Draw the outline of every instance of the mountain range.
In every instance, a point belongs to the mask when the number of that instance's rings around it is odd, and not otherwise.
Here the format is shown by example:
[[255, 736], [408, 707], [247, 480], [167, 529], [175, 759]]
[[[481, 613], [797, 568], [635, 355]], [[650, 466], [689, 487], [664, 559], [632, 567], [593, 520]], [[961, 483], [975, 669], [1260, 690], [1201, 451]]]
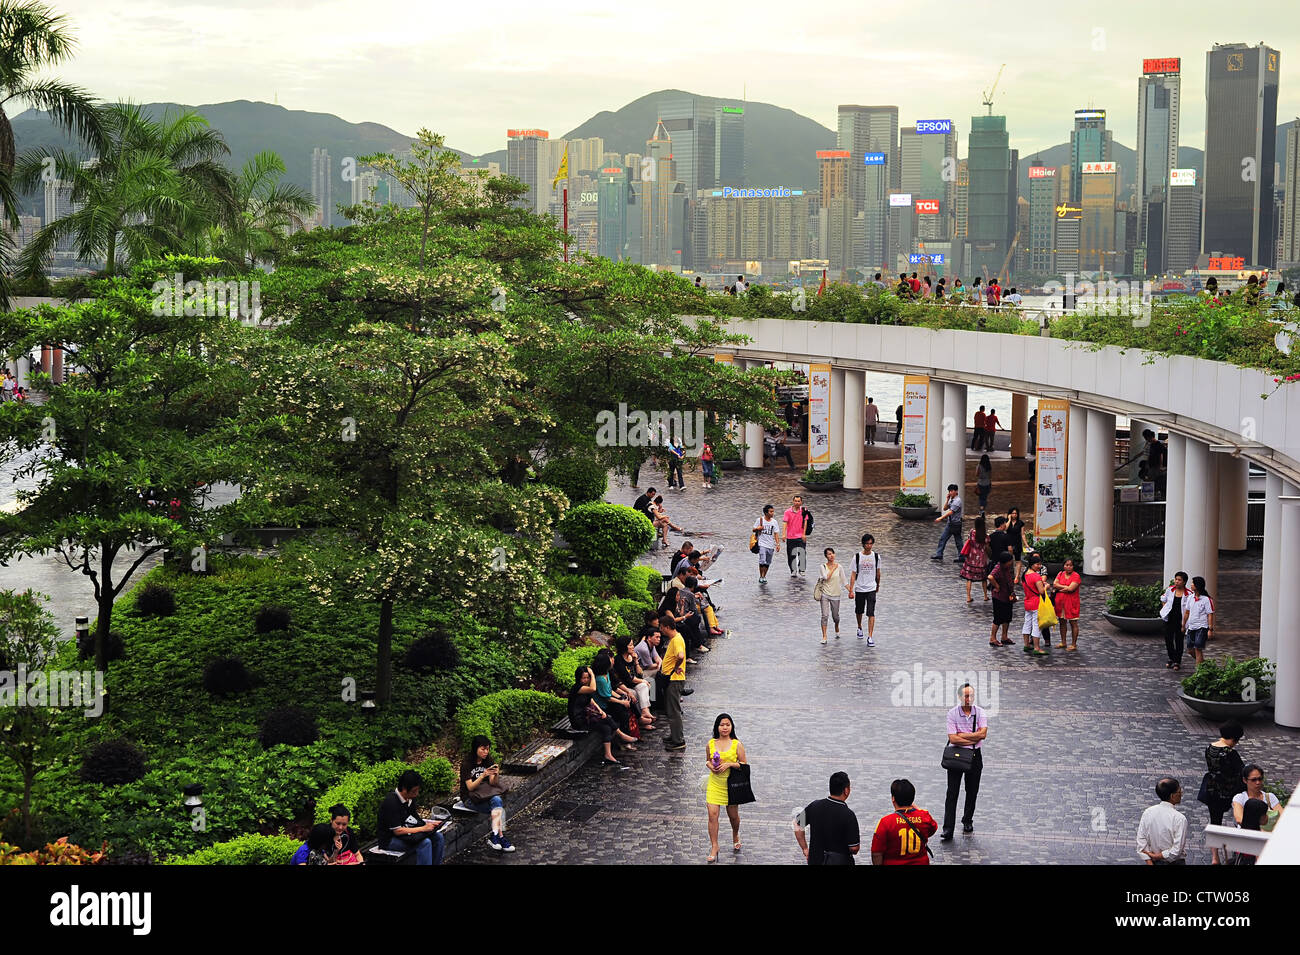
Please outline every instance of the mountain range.
[[[377, 123], [351, 123], [331, 114], [288, 109], [278, 105], [241, 100], [193, 107], [223, 134], [231, 152], [228, 161], [235, 169], [261, 150], [275, 150], [286, 164], [286, 179], [306, 189], [311, 187], [311, 155], [316, 146], [328, 150], [334, 170], [334, 204], [351, 202], [350, 184], [342, 180], [342, 161], [371, 153], [400, 151], [409, 147], [413, 137]], [[815, 151], [836, 146], [836, 132], [792, 110], [766, 103], [744, 103], [746, 180], [749, 185], [815, 188], [819, 179]], [[563, 138], [603, 137], [608, 151], [641, 154], [657, 122], [657, 105], [661, 100], [691, 96], [708, 105], [736, 102], [664, 89], [641, 97], [614, 111], [602, 111], [566, 133]], [[44, 147], [78, 148], [44, 113], [30, 109], [11, 120], [19, 151]], [[1020, 156], [1020, 193], [1027, 196], [1027, 168], [1035, 158], [1044, 165], [1061, 165], [1069, 161], [1069, 142]], [[1135, 151], [1115, 141], [1112, 158], [1120, 164], [1123, 196], [1135, 180]], [[1198, 147], [1179, 147], [1179, 167], [1201, 170], [1203, 155]], [[457, 149], [463, 160], [500, 163], [504, 172], [507, 154], [505, 148], [477, 156]], [[151, 103], [143, 107], [154, 116], [183, 108], [175, 103]], [[43, 216], [43, 194], [27, 196], [27, 213]], [[1287, 125], [1278, 126], [1277, 161], [1282, 163]]]

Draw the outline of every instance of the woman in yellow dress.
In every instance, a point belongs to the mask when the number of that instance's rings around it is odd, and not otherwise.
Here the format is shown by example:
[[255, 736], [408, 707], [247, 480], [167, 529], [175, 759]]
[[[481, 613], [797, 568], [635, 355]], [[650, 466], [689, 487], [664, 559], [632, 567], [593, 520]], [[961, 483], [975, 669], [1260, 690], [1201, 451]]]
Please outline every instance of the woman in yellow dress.
[[706, 761], [710, 774], [707, 780], [706, 800], [708, 811], [708, 827], [711, 849], [707, 862], [716, 862], [719, 853], [718, 840], [720, 808], [726, 807], [733, 834], [733, 850], [738, 853], [742, 848], [739, 838], [739, 806], [729, 805], [728, 790], [728, 780], [731, 769], [747, 762], [744, 746], [734, 735], [734, 723], [729, 715], [724, 713], [716, 718], [712, 737], [706, 747]]

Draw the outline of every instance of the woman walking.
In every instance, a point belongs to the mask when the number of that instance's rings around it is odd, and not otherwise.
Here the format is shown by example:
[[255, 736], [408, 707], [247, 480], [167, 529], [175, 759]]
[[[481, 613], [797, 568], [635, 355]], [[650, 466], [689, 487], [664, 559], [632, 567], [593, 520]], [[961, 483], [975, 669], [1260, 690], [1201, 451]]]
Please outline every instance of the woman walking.
[[1182, 628], [1183, 614], [1183, 606], [1189, 595], [1187, 587], [1188, 577], [1186, 571], [1178, 571], [1161, 597], [1162, 609], [1161, 614], [1164, 618], [1164, 634], [1168, 660], [1165, 665], [1167, 669], [1179, 670], [1184, 650], [1184, 636]]
[[818, 599], [821, 607], [822, 646], [827, 644], [827, 628], [828, 618], [833, 619], [836, 639], [840, 639], [840, 621], [839, 610], [840, 600], [847, 586], [842, 565], [838, 563], [834, 549], [829, 547], [824, 550], [825, 560], [821, 567], [820, 577], [815, 589], [815, 595]]
[[705, 441], [702, 448], [701, 457], [702, 488], [711, 490], [713, 488], [714, 474], [714, 452], [711, 443]]
[[707, 783], [706, 802], [708, 809], [708, 828], [711, 850], [706, 862], [716, 862], [719, 853], [718, 840], [720, 809], [726, 807], [733, 834], [733, 851], [740, 852], [742, 847], [739, 837], [740, 820], [738, 806], [729, 804], [728, 781], [731, 769], [747, 762], [744, 746], [735, 736], [734, 722], [729, 715], [724, 713], [715, 718], [713, 734], [706, 747], [706, 764], [710, 773]]
[[[1052, 584], [1055, 608], [1060, 624], [1060, 642], [1056, 647], [1077, 652], [1078, 622], [1080, 614], [1080, 596], [1081, 576], [1075, 569], [1073, 558], [1066, 558], [1063, 568], [1057, 575]], [[1072, 642], [1067, 648], [1066, 639], [1067, 622], [1071, 629]]]
[[1197, 667], [1204, 659], [1204, 650], [1207, 642], [1213, 632], [1214, 616], [1214, 607], [1212, 599], [1206, 590], [1206, 581], [1202, 576], [1192, 578], [1193, 594], [1183, 602], [1182, 630], [1186, 637], [1186, 647], [1193, 653]]
[[967, 603], [973, 603], [971, 583], [978, 580], [981, 584], [985, 601], [989, 600], [988, 588], [986, 579], [990, 556], [984, 517], [976, 518], [974, 526], [962, 549], [963, 565], [959, 576], [965, 581]]
[[1023, 568], [1024, 546], [1023, 532], [1025, 525], [1021, 519], [1019, 509], [1012, 506], [1007, 512], [1007, 525], [1005, 531], [1007, 535], [1007, 541], [1015, 560], [1015, 582], [1019, 584]]
[[977, 466], [977, 487], [980, 516], [983, 518], [991, 490], [991, 464], [988, 454], [983, 453]]
[[[990, 639], [990, 646], [997, 647], [1013, 645], [1013, 641], [1009, 638], [1008, 633], [1013, 614], [1013, 604], [1016, 599], [1013, 559], [1009, 552], [1003, 551], [999, 556], [998, 564], [986, 580], [992, 588], [993, 606], [993, 621]], [[996, 634], [1000, 625], [1002, 633], [1000, 642]]]

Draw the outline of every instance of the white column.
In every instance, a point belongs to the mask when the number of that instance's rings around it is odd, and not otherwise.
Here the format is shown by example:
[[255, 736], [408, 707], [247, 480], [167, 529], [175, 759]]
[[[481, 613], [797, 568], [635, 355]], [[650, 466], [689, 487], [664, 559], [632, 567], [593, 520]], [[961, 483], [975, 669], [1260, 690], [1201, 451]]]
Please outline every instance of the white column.
[[944, 383], [944, 413], [941, 431], [942, 449], [942, 486], [944, 490], [937, 500], [941, 501], [948, 485], [956, 483], [967, 513], [978, 515], [978, 510], [970, 507], [965, 490], [966, 453], [969, 443], [966, 437], [966, 425], [967, 387], [961, 384]]
[[1089, 409], [1087, 429], [1087, 459], [1085, 464], [1084, 563], [1083, 574], [1093, 576], [1107, 576], [1111, 570], [1113, 538], [1114, 489], [1113, 470], [1115, 415]]
[[1220, 496], [1219, 470], [1215, 454], [1210, 452], [1206, 476], [1208, 494], [1207, 503], [1209, 511], [1207, 532], [1204, 547], [1204, 568], [1202, 574], [1206, 580], [1208, 592], [1217, 600], [1220, 596], [1218, 585], [1218, 557], [1220, 533], [1220, 524], [1218, 518], [1218, 503]]
[[[1275, 704], [1274, 716], [1276, 724], [1289, 727], [1300, 727], [1300, 630], [1292, 625], [1279, 627], [1275, 661], [1276, 665]], [[1282, 558], [1293, 562], [1296, 555], [1300, 553], [1300, 502], [1283, 503], [1281, 510], [1280, 542]], [[1284, 481], [1283, 496], [1300, 496], [1300, 487]], [[1288, 610], [1294, 602], [1288, 600]], [[1290, 595], [1281, 594], [1280, 600]]]
[[1210, 568], [1210, 554], [1214, 553], [1214, 562], [1217, 566], [1217, 537], [1218, 503], [1213, 494], [1217, 481], [1217, 464], [1212, 460], [1208, 445], [1189, 437], [1186, 441], [1186, 458], [1184, 479], [1182, 568], [1192, 577], [1204, 576], [1212, 596], [1216, 593], [1213, 580], [1217, 580], [1217, 567]]
[[931, 378], [929, 382], [927, 410], [926, 473], [926, 488], [932, 501], [936, 506], [941, 505], [945, 497], [943, 474], [943, 451], [942, 432], [944, 412], [944, 384]]
[[1221, 550], [1236, 551], [1245, 551], [1247, 546], [1248, 482], [1248, 461], [1244, 458], [1221, 453], [1216, 455], [1218, 467], [1219, 492], [1219, 546]]
[[1282, 551], [1281, 546], [1282, 504], [1279, 500], [1283, 486], [1282, 478], [1270, 471], [1266, 476], [1265, 509], [1261, 587], [1259, 656], [1276, 661], [1279, 634], [1281, 583], [1280, 567]]
[[1165, 507], [1164, 564], [1163, 580], [1168, 583], [1179, 570], [1186, 570], [1183, 565], [1183, 549], [1185, 514], [1184, 505], [1187, 437], [1170, 432], [1168, 440], [1169, 461], [1167, 471], [1167, 485]]
[[845, 380], [844, 395], [844, 426], [843, 433], [845, 479], [843, 486], [847, 489], [861, 489], [863, 485], [863, 471], [865, 432], [864, 418], [865, 392], [865, 370], [846, 369], [844, 373]]
[[831, 462], [844, 461], [844, 441], [843, 420], [844, 398], [844, 369], [832, 366], [830, 386], [829, 431]]
[[1071, 402], [1068, 419], [1066, 493], [1066, 519], [1067, 531], [1076, 527], [1084, 529], [1086, 480], [1088, 410]]
[[[764, 463], [763, 454], [763, 428], [758, 422], [746, 422], [743, 427], [743, 440], [747, 447], [744, 452], [744, 467], [761, 469]], [[763, 367], [765, 363], [746, 359], [741, 366], [747, 369]]]
[[[1142, 435], [1143, 430], [1150, 430], [1155, 431], [1155, 426], [1151, 423], [1134, 418], [1130, 418], [1129, 429], [1129, 449], [1127, 457], [1131, 459], [1146, 447], [1146, 442]], [[1125, 472], [1128, 483], [1136, 483], [1140, 480], [1139, 473], [1140, 462], [1146, 458], [1144, 453], [1129, 465]]]

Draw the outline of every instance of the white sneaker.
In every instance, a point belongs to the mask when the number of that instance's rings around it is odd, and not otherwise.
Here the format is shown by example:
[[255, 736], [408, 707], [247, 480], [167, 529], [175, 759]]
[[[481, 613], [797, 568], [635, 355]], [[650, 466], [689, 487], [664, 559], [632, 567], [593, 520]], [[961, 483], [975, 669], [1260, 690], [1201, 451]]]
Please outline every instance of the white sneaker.
[[857, 639], [863, 639], [864, 635], [863, 631], [859, 628], [856, 632]]
[[875, 647], [875, 640], [871, 637], [867, 637], [867, 647]]
[[792, 570], [790, 573], [790, 576], [792, 579], [798, 576], [797, 572]]

